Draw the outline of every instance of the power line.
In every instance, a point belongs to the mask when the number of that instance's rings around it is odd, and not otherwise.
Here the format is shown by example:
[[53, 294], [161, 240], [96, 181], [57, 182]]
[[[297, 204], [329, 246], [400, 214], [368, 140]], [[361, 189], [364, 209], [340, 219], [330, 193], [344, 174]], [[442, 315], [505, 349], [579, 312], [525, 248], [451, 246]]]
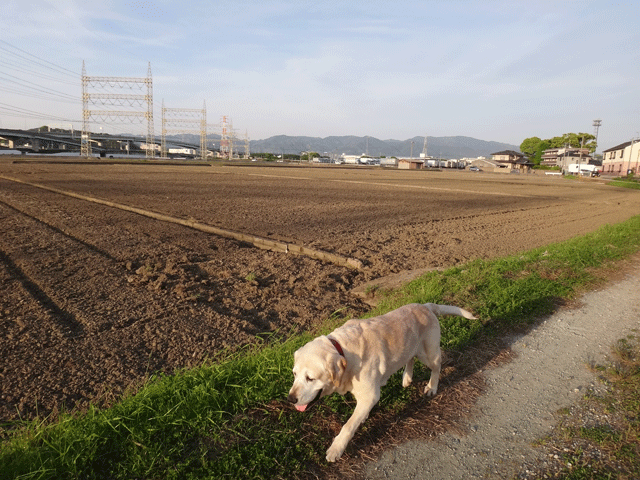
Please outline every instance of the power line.
[[[72, 104], [80, 103], [78, 97], [48, 87], [23, 78], [25, 73], [32, 79], [36, 77], [45, 80], [49, 83], [54, 82], [79, 87], [78, 74], [61, 66], [25, 51], [3, 40], [0, 40], [0, 50], [5, 54], [0, 63], [8, 68], [0, 74], [0, 91], [19, 95], [23, 97]], [[69, 122], [79, 121], [25, 109], [4, 103], [0, 103], [0, 110], [5, 116], [29, 119], [39, 119]], [[21, 74], [21, 76], [11, 75], [7, 70]], [[70, 82], [69, 77], [75, 78], [75, 82]]]
[[55, 77], [51, 75], [43, 74], [31, 69], [17, 66], [15, 63], [9, 62], [5, 60], [0, 60], [0, 64], [4, 65], [11, 69], [47, 80], [53, 81], [58, 83], [75, 86], [79, 86], [81, 84], [77, 81], [73, 82], [69, 80], [65, 79], [60, 79]]
[[15, 91], [14, 87], [14, 93], [23, 94], [33, 97], [36, 95], [41, 99], [44, 99], [54, 101], [62, 101], [68, 103], [78, 103], [78, 98], [61, 92], [49, 91], [40, 88], [32, 87], [13, 80], [0, 77], [0, 81], [10, 82], [19, 85], [20, 87], [27, 88], [27, 92], [20, 93]]
[[77, 122], [80, 120], [72, 120], [67, 118], [47, 115], [31, 110], [24, 109], [10, 105], [0, 102], [0, 111], [10, 112], [9, 115], [14, 116], [20, 116], [25, 118], [44, 119], [50, 119], [59, 121], [72, 122]]
[[[25, 75], [32, 79], [39, 78], [49, 83], [53, 82], [78, 87], [83, 83], [79, 81], [80, 74], [23, 50], [3, 40], [0, 40], [0, 50], [3, 54], [0, 64], [4, 66], [0, 74], [0, 91], [25, 97], [71, 104], [82, 104], [81, 98], [25, 79]], [[71, 119], [26, 109], [5, 103], [0, 103], [0, 114], [7, 117], [13, 117], [36, 120], [52, 120], [60, 122], [70, 122], [77, 123], [83, 120]], [[111, 112], [117, 114], [118, 105], [103, 105], [104, 114], [109, 116]], [[117, 131], [126, 131], [121, 126], [111, 124], [110, 129]], [[8, 72], [17, 73], [14, 76]], [[126, 128], [131, 130], [132, 125]], [[74, 78], [73, 82], [69, 77]]]
[[30, 87], [27, 85], [20, 85], [22, 86], [26, 86], [42, 92], [63, 97], [70, 99], [78, 98], [69, 94], [45, 87], [30, 81], [24, 80], [16, 76], [5, 73], [0, 73], [0, 75], [3, 75], [7, 77], [10, 77], [17, 80], [4, 79], [0, 78], [0, 80], [9, 81], [13, 83], [21, 84], [17, 81], [23, 82], [27, 84], [33, 85], [36, 87]]
[[19, 95], [23, 97], [27, 97], [42, 100], [52, 101], [70, 104], [77, 104], [81, 103], [80, 100], [76, 99], [73, 100], [69, 99], [56, 98], [35, 92], [31, 92], [10, 87], [4, 86], [5, 87], [0, 86], [0, 91], [2, 91]]
[[54, 64], [54, 63], [36, 56], [17, 47], [3, 40], [0, 40], [0, 43], [4, 44], [24, 54], [34, 58], [39, 61], [35, 61], [25, 57], [5, 48], [0, 46], [0, 50], [2, 50], [14, 56], [22, 59], [28, 62], [34, 63], [38, 65], [58, 72], [59, 73], [76, 78], [80, 75], [78, 73], [61, 66]]

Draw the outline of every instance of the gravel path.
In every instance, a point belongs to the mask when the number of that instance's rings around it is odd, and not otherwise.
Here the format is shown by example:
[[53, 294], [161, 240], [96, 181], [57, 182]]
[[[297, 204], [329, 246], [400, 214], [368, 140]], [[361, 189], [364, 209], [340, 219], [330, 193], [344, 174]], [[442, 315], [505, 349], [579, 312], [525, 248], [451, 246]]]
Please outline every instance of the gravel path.
[[433, 441], [412, 441], [388, 451], [376, 462], [370, 464], [366, 470], [366, 479], [412, 479], [419, 478], [442, 479], [479, 478], [497, 479], [527, 477], [528, 466], [544, 464], [547, 454], [531, 446], [532, 442], [549, 433], [555, 422], [554, 415], [557, 411], [578, 401], [589, 388], [599, 388], [595, 375], [587, 368], [589, 364], [604, 361], [613, 343], [635, 329], [640, 329], [640, 259], [636, 257], [631, 268], [619, 279], [598, 290], [588, 293], [579, 299], [578, 307], [561, 309], [528, 334], [511, 338], [511, 347], [518, 356], [511, 362], [486, 372], [489, 389], [478, 401], [476, 414], [468, 420], [466, 435], [448, 433]]

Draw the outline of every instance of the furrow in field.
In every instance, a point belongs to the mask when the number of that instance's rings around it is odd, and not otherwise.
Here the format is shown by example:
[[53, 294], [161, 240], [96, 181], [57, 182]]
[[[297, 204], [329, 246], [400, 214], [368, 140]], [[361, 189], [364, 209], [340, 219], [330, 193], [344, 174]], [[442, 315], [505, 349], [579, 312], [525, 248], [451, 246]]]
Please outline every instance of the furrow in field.
[[[67, 409], [91, 401], [108, 403], [128, 386], [144, 381], [152, 373], [197, 365], [221, 352], [253, 341], [261, 333], [310, 331], [335, 312], [355, 318], [367, 308], [349, 292], [354, 288], [388, 273], [453, 265], [472, 259], [508, 255], [592, 231], [604, 224], [622, 221], [639, 212], [640, 198], [636, 192], [614, 189], [591, 182], [570, 182], [563, 179], [469, 174], [458, 172], [408, 172], [386, 170], [206, 167], [148, 165], [11, 163], [0, 161], [0, 174], [125, 205], [293, 243], [365, 260], [365, 268], [359, 271], [291, 255], [255, 249], [246, 244], [103, 205], [0, 179], [0, 252], [0, 404], [0, 422], [53, 412], [63, 404]], [[79, 325], [71, 336], [59, 317], [67, 314]]]
[[[267, 252], [180, 226], [18, 184], [0, 184], [0, 248], [4, 262], [0, 262], [0, 299], [8, 299], [0, 302], [0, 377], [2, 384], [0, 399], [0, 422], [19, 417], [30, 418], [37, 412], [45, 415], [64, 405], [68, 410], [90, 402], [108, 403], [126, 388], [145, 380], [151, 374], [197, 365], [228, 347], [232, 348], [253, 341], [257, 333], [313, 327], [314, 323], [345, 307], [360, 309], [362, 304], [347, 292], [357, 272], [300, 257]], [[63, 335], [61, 315], [69, 314], [78, 324], [73, 336]]]
[[0, 249], [0, 261], [3, 265], [11, 279], [19, 283], [24, 291], [28, 292], [32, 299], [45, 312], [41, 312], [44, 317], [55, 320], [48, 322], [52, 329], [52, 335], [57, 335], [67, 337], [74, 337], [83, 334], [83, 325], [77, 321], [71, 313], [65, 310], [60, 306], [31, 278], [14, 262], [8, 254]]

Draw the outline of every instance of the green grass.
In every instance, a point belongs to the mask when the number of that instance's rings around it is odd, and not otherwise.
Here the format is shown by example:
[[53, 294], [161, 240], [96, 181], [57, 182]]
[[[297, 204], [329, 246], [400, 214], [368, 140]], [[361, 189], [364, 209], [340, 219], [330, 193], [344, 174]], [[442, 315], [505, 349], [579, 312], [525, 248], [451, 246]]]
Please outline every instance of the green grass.
[[607, 183], [608, 185], [626, 188], [636, 189], [640, 189], [640, 180], [631, 176], [626, 177], [619, 177], [614, 179]]
[[[109, 409], [90, 408], [87, 412], [61, 416], [54, 422], [42, 420], [25, 423], [9, 432], [0, 446], [0, 472], [3, 478], [107, 479], [204, 478], [290, 478], [324, 466], [324, 453], [331, 440], [331, 431], [316, 420], [330, 414], [343, 423], [353, 411], [353, 400], [336, 395], [327, 399], [312, 412], [302, 415], [285, 405], [290, 382], [293, 352], [312, 337], [304, 334], [281, 342], [272, 341], [243, 349], [219, 363], [152, 379], [136, 393]], [[520, 328], [553, 311], [558, 303], [597, 283], [599, 270], [640, 250], [640, 215], [621, 224], [605, 227], [589, 235], [505, 258], [489, 261], [479, 260], [441, 272], [433, 272], [388, 295], [371, 316], [410, 302], [453, 303], [472, 310], [481, 320], [450, 318], [442, 320], [443, 344], [444, 349], [463, 349], [472, 343], [478, 334]], [[396, 375], [384, 390], [379, 409], [401, 415], [409, 401], [407, 389], [396, 388], [400, 377]], [[342, 319], [328, 319], [320, 331], [327, 332]]]

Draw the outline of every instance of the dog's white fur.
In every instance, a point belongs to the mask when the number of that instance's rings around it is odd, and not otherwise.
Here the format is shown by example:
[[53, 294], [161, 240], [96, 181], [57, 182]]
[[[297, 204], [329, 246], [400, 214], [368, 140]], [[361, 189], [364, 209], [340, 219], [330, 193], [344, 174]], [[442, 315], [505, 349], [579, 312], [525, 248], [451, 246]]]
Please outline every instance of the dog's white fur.
[[[333, 462], [340, 458], [359, 425], [368, 417], [370, 411], [379, 400], [381, 387], [385, 385], [390, 376], [404, 366], [403, 388], [411, 384], [414, 364], [416, 357], [431, 370], [431, 377], [424, 391], [429, 396], [435, 395], [438, 387], [441, 366], [440, 327], [437, 316], [454, 315], [475, 319], [470, 312], [455, 306], [431, 304], [409, 304], [384, 315], [364, 320], [350, 320], [327, 336], [319, 336], [296, 351], [294, 355], [294, 382], [288, 397], [299, 411], [304, 411], [308, 405], [321, 397], [335, 393], [344, 394], [351, 391], [357, 403], [352, 415], [335, 438], [326, 455], [327, 461]], [[335, 340], [343, 350], [344, 356], [340, 354], [330, 339]]]

